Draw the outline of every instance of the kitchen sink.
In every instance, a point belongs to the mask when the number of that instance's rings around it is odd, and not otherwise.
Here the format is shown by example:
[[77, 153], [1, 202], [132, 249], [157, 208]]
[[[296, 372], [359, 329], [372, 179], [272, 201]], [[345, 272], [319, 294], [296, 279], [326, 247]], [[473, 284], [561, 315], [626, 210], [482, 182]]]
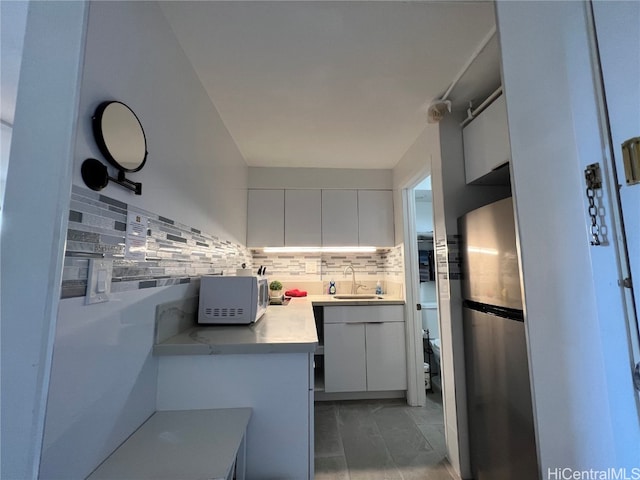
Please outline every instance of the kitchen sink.
[[369, 294], [338, 294], [333, 296], [336, 299], [381, 299], [384, 297], [377, 296], [379, 295]]

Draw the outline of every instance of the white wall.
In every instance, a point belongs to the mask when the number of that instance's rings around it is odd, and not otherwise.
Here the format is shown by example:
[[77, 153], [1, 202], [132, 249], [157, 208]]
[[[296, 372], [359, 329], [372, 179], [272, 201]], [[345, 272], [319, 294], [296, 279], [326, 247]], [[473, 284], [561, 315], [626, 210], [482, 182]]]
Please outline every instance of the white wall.
[[139, 172], [126, 175], [133, 180], [142, 182], [142, 196], [137, 196], [113, 183], [102, 191], [105, 195], [159, 214], [215, 235], [244, 244], [246, 240], [246, 193], [248, 169], [243, 158], [177, 41], [159, 6], [152, 2], [93, 2], [91, 6], [81, 95], [79, 132], [74, 160], [74, 184], [85, 186], [80, 174], [80, 166], [85, 159], [91, 157], [104, 160], [94, 141], [90, 120], [98, 104], [106, 100], [119, 100], [130, 106], [139, 118], [146, 133], [149, 154], [145, 167]]
[[438, 125], [428, 124], [393, 169], [394, 208], [395, 222], [395, 236], [396, 244], [404, 242], [403, 221], [402, 200], [401, 193], [401, 189], [415, 186], [419, 181], [431, 173], [431, 168], [432, 158], [435, 154], [439, 154], [439, 134]]
[[40, 479], [83, 479], [126, 438], [156, 410], [158, 359], [151, 354], [154, 335], [155, 305], [199, 294], [195, 285], [179, 285], [119, 293], [109, 302], [84, 307], [84, 298], [61, 299], [49, 395], [40, 475]]
[[416, 200], [416, 229], [418, 233], [433, 232], [433, 205], [432, 201], [420, 201]]
[[[416, 210], [416, 232], [423, 233], [433, 232], [434, 227], [433, 214], [433, 204], [432, 200], [419, 200], [416, 198], [415, 206]], [[420, 294], [420, 303], [431, 303], [436, 302], [436, 296], [437, 294], [435, 281], [429, 281], [425, 282], [421, 282], [419, 286]], [[433, 321], [428, 328], [433, 332], [437, 334], [431, 336], [437, 337], [439, 329]], [[426, 182], [420, 182], [428, 184], [429, 194], [431, 194], [431, 177], [427, 177]], [[419, 250], [427, 248], [418, 243]], [[431, 241], [429, 246], [433, 246]], [[431, 314], [430, 318], [435, 316]], [[419, 186], [415, 188], [421, 188]]]
[[0, 2], [0, 43], [2, 50], [0, 57], [0, 70], [2, 74], [0, 78], [0, 95], [2, 99], [0, 104], [0, 211], [2, 207], [9, 159], [9, 151], [11, 140], [11, 134], [14, 118], [17, 87], [22, 56], [28, 6], [28, 2]]
[[[137, 196], [116, 185], [108, 185], [103, 194], [219, 236], [223, 239], [245, 243], [247, 166], [182, 51], [157, 4], [145, 2], [93, 2], [90, 7], [79, 110], [79, 129], [73, 157], [73, 183], [83, 185], [79, 167], [86, 157], [101, 158], [91, 134], [90, 118], [99, 103], [107, 98], [126, 102], [140, 118], [147, 136], [149, 157], [143, 171], [128, 175], [133, 180], [142, 182], [142, 196]], [[109, 303], [85, 306], [80, 298], [61, 300], [57, 322], [40, 478], [83, 478], [155, 410], [157, 361], [151, 354], [155, 305], [195, 293], [191, 285], [147, 289], [113, 294]], [[66, 234], [63, 229], [59, 234], [63, 241]], [[59, 295], [59, 284], [52, 294]]]
[[[460, 281], [448, 279], [448, 273], [437, 265], [438, 305], [440, 321], [441, 355], [441, 372], [443, 384], [443, 403], [446, 420], [446, 434], [449, 457], [456, 471], [464, 478], [470, 478], [466, 413], [464, 362], [464, 349], [462, 331], [462, 299]], [[446, 245], [451, 236], [457, 234], [457, 218], [469, 211], [509, 195], [509, 187], [468, 186], [465, 182], [462, 133], [460, 123], [464, 117], [448, 115], [440, 123], [440, 155], [434, 155], [432, 163], [432, 184], [434, 215], [434, 245], [441, 244]]]
[[53, 341], [62, 272], [62, 263], [71, 184], [71, 172], [86, 17], [86, 5], [82, 2], [30, 2], [24, 46], [25, 58], [21, 65], [20, 88], [17, 99], [3, 214], [1, 265], [2, 284], [1, 317], [1, 445], [0, 478], [29, 479], [37, 477]]
[[0, 2], [0, 44], [3, 52], [0, 58], [0, 70], [2, 74], [0, 78], [0, 92], [2, 99], [0, 106], [0, 120], [10, 126], [13, 125], [16, 105], [17, 91], [22, 57], [27, 15], [29, 5], [29, 1], [18, 1], [14, 2]]
[[421, 330], [422, 326], [421, 316], [414, 306], [420, 302], [418, 287], [414, 284], [417, 280], [417, 253], [416, 244], [409, 246], [409, 242], [417, 242], [415, 225], [408, 223], [405, 212], [411, 217], [416, 217], [416, 206], [414, 200], [407, 189], [413, 188], [430, 173], [433, 154], [439, 154], [438, 125], [426, 125], [423, 130], [396, 165], [393, 170], [394, 217], [396, 245], [402, 245], [404, 253], [404, 275], [406, 304], [404, 309], [405, 323], [413, 328], [407, 328], [407, 341], [408, 383], [407, 400], [410, 405], [423, 405], [425, 401], [424, 384], [424, 375], [421, 364], [423, 359]]
[[[428, 124], [407, 152], [394, 168], [393, 175], [396, 228], [396, 242], [404, 242], [401, 189], [415, 185], [424, 177], [431, 174], [433, 198], [433, 228], [435, 237], [446, 244], [447, 236], [457, 234], [457, 218], [472, 209], [509, 195], [509, 187], [467, 186], [465, 182], [463, 152], [462, 131], [459, 124], [464, 117], [447, 116], [440, 124]], [[454, 468], [465, 477], [469, 477], [468, 454], [466, 424], [466, 404], [464, 400], [464, 360], [461, 329], [462, 315], [460, 286], [458, 280], [451, 281], [439, 279], [438, 283], [442, 366], [444, 408], [445, 412], [447, 445], [450, 460]]]
[[420, 282], [420, 303], [432, 303], [436, 302], [437, 298], [436, 281], [430, 281], [426, 282]]
[[392, 171], [387, 169], [362, 169], [310, 168], [295, 168], [279, 167], [275, 168], [257, 167], [249, 167], [248, 187], [254, 189], [322, 189], [381, 189], [390, 190], [392, 186]]
[[[432, 201], [418, 200], [416, 199], [415, 208], [416, 206], [416, 231], [419, 233], [433, 232], [434, 227], [433, 214], [433, 205]], [[436, 298], [437, 294], [435, 281], [429, 281], [425, 282], [421, 282], [419, 286], [420, 294], [420, 303], [429, 303], [436, 302]], [[429, 327], [432, 332], [437, 332], [438, 328], [432, 328], [436, 325], [432, 325]], [[426, 246], [421, 247], [420, 241], [418, 244], [419, 250], [425, 250]], [[429, 241], [429, 247], [433, 246], [432, 241]], [[429, 188], [431, 188], [430, 177], [429, 178]]]
[[[521, 252], [522, 275], [526, 300], [526, 319], [540, 464], [543, 476], [548, 468], [601, 469], [612, 467], [637, 467], [640, 463], [640, 424], [631, 381], [628, 345], [613, 244], [594, 248], [589, 245], [587, 206], [584, 190], [584, 166], [595, 161], [604, 162], [593, 71], [590, 63], [586, 4], [582, 2], [508, 2], [497, 2], [498, 25], [502, 50], [503, 72], [513, 160], [512, 174]], [[606, 188], [603, 197], [603, 220], [610, 229], [614, 227]]]
[[425, 121], [426, 126], [407, 151], [395, 166], [393, 170], [393, 182], [394, 188], [402, 188], [408, 185], [416, 184], [431, 173], [431, 164], [432, 156], [438, 151], [439, 139], [439, 130], [437, 124], [426, 124], [426, 116]]
[[9, 151], [11, 142], [12, 130], [13, 128], [3, 123], [0, 126], [0, 209], [1, 211], [4, 201], [4, 195], [9, 159]]

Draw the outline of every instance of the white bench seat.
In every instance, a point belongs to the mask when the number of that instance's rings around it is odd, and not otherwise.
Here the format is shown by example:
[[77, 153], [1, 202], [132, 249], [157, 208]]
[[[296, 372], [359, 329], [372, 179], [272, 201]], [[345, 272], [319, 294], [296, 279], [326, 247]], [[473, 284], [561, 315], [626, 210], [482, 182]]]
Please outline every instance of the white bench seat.
[[225, 409], [191, 410], [157, 411], [143, 424], [89, 476], [87, 480], [172, 480], [229, 479], [234, 478], [234, 471], [237, 479], [244, 479], [245, 435], [251, 414], [251, 408], [231, 408]]

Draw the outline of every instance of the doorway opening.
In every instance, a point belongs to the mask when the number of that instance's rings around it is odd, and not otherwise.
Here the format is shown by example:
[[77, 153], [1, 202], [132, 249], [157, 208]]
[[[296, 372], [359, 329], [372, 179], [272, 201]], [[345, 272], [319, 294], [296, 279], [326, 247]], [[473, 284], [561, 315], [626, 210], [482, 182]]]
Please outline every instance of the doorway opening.
[[413, 197], [415, 201], [415, 217], [418, 270], [417, 282], [418, 286], [418, 298], [416, 304], [420, 304], [420, 315], [419, 324], [421, 328], [423, 348], [423, 368], [425, 380], [425, 390], [427, 397], [431, 394], [441, 398], [442, 385], [440, 374], [440, 330], [437, 300], [433, 227], [433, 208], [431, 184], [431, 178], [429, 175], [413, 189]]

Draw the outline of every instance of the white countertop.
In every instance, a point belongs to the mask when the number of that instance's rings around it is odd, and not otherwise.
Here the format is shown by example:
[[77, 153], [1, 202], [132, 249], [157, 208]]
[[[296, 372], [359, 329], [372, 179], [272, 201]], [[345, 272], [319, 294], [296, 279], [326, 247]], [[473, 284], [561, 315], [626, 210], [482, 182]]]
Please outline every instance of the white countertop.
[[195, 355], [271, 353], [313, 353], [316, 349], [318, 342], [312, 305], [318, 306], [399, 305], [404, 304], [404, 300], [396, 298], [368, 299], [336, 299], [329, 295], [313, 295], [308, 297], [292, 298], [288, 305], [280, 306], [269, 306], [266, 312], [260, 320], [250, 325], [218, 325], [206, 326], [198, 325], [190, 327], [177, 334], [155, 345], [152, 352], [156, 355]]
[[270, 306], [265, 314], [255, 323], [248, 325], [214, 325], [208, 326], [198, 325], [191, 327], [172, 337], [154, 346], [153, 351], [155, 355], [193, 355], [271, 353], [293, 353], [314, 352], [318, 342], [311, 302], [304, 299], [293, 299], [287, 306]]

